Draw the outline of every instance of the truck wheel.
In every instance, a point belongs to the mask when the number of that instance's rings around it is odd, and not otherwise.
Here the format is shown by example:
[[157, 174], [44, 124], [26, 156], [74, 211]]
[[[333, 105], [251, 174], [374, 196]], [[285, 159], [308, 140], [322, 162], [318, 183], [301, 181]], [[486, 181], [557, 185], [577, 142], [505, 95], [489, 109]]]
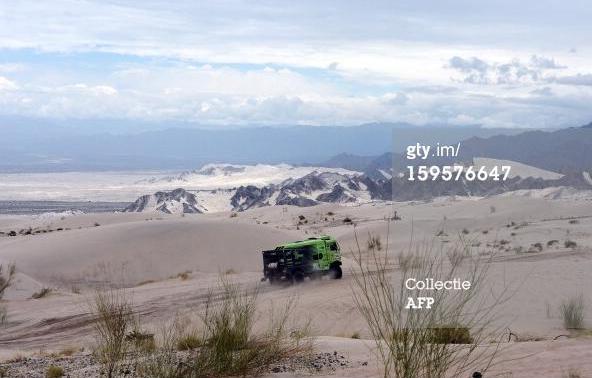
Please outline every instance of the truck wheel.
[[293, 282], [297, 284], [302, 283], [304, 280], [304, 274], [301, 272], [295, 272], [293, 276]]
[[340, 266], [336, 265], [330, 268], [330, 277], [334, 279], [341, 279], [342, 277], [342, 270]]

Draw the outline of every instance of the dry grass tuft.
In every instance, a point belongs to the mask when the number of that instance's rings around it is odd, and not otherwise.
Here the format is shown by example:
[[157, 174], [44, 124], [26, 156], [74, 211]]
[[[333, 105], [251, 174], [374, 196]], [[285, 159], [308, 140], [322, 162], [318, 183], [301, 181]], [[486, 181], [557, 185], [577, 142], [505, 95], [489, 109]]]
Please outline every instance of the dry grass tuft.
[[6, 321], [7, 314], [7, 310], [5, 308], [1, 303], [5, 290], [9, 287], [15, 274], [16, 269], [14, 264], [8, 265], [6, 274], [3, 273], [3, 267], [0, 263], [0, 325]]
[[128, 351], [129, 347], [126, 338], [127, 333], [131, 330], [134, 321], [131, 302], [123, 291], [109, 290], [104, 291], [97, 291], [92, 302], [90, 304], [90, 311], [95, 317], [94, 327], [97, 345], [95, 351], [95, 356], [102, 366], [105, 374], [108, 378], [114, 377], [118, 368], [124, 359]]
[[52, 289], [47, 287], [43, 287], [39, 292], [36, 292], [32, 294], [31, 298], [34, 299], [39, 299], [43, 298], [47, 296], [51, 293]]
[[46, 373], [46, 378], [59, 378], [64, 376], [64, 372], [63, 368], [58, 366], [52, 365], [50, 365], [47, 370]]
[[[273, 312], [267, 327], [263, 332], [255, 333], [253, 329], [257, 307], [257, 291], [242, 290], [239, 286], [229, 283], [222, 275], [220, 288], [211, 291], [207, 298], [205, 308], [200, 315], [201, 327], [187, 331], [188, 326], [177, 322], [163, 329], [162, 344], [158, 350], [142, 358], [139, 363], [138, 371], [142, 377], [152, 378], [201, 377], [243, 376], [258, 376], [269, 371], [271, 365], [292, 357], [302, 355], [310, 351], [312, 346], [306, 339], [306, 329], [300, 328], [291, 331], [288, 326], [290, 317], [295, 307], [295, 301], [289, 300], [279, 313]], [[185, 358], [177, 354], [177, 350], [189, 351]]]
[[570, 329], [579, 330], [584, 328], [584, 317], [585, 307], [584, 298], [582, 294], [567, 299], [560, 305], [560, 311], [563, 321], [564, 328], [569, 330]]
[[[433, 243], [414, 245], [413, 251], [401, 252], [397, 256], [401, 272], [392, 273], [387, 239], [385, 253], [379, 253], [374, 250], [363, 251], [359, 246], [354, 252], [353, 291], [355, 303], [376, 342], [376, 350], [384, 369], [384, 376], [394, 376], [402, 378], [442, 378], [447, 376], [462, 377], [476, 371], [485, 372], [491, 367], [498, 350], [495, 345], [502, 342], [503, 328], [494, 326], [493, 321], [506, 298], [507, 289], [492, 290], [485, 282], [491, 257], [485, 261], [467, 254], [467, 247], [461, 238], [458, 245], [435, 248]], [[471, 290], [441, 290], [428, 293], [435, 300], [431, 308], [414, 309], [407, 306], [409, 298], [416, 299], [420, 294], [405, 285], [409, 278], [420, 280], [426, 277], [432, 278], [436, 281], [448, 281], [458, 277], [471, 282]], [[464, 258], [451, 258], [446, 256], [464, 256]]]

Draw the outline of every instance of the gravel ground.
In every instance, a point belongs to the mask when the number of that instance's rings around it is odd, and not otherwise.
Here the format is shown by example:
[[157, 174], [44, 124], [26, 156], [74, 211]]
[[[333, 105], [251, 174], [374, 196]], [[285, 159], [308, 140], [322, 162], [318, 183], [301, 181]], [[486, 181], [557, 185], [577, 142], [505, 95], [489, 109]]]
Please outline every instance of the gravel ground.
[[[82, 378], [103, 377], [100, 366], [90, 353], [82, 353], [67, 357], [30, 357], [22, 358], [9, 362], [0, 364], [0, 377], [13, 378], [45, 378], [48, 368], [53, 365], [64, 369], [64, 377], [73, 378]], [[304, 375], [312, 375], [320, 373], [329, 373], [354, 366], [367, 365], [367, 361], [352, 363], [341, 353], [335, 351], [314, 353], [308, 356], [298, 356], [270, 366], [270, 374], [298, 372]], [[131, 364], [124, 364], [119, 370], [119, 377], [139, 377]]]

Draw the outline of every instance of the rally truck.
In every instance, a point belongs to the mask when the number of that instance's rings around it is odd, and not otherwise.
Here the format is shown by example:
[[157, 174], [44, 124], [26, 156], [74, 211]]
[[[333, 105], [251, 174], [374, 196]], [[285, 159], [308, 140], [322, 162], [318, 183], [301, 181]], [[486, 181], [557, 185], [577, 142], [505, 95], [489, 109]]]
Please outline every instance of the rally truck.
[[279, 282], [300, 283], [307, 277], [314, 279], [327, 275], [334, 279], [341, 279], [342, 275], [341, 262], [341, 255], [339, 246], [337, 242], [333, 237], [327, 236], [321, 236], [319, 237], [312, 237], [305, 240], [286, 243], [278, 246], [272, 250], [262, 251], [263, 263], [263, 272], [264, 276], [261, 281], [268, 280], [272, 284]]

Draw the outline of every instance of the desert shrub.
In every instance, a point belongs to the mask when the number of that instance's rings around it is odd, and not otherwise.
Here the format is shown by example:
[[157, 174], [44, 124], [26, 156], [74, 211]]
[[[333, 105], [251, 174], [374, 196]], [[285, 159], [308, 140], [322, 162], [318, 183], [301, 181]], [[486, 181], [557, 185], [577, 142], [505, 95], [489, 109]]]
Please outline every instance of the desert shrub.
[[551, 247], [560, 243], [559, 242], [558, 240], [549, 240], [547, 243], [547, 247]]
[[235, 212], [231, 212], [230, 217], [231, 218], [237, 217], [239, 215]]
[[307, 218], [303, 215], [299, 215], [298, 218], [300, 221], [303, 221]]
[[430, 338], [429, 336], [429, 341], [436, 344], [472, 344], [472, 337], [470, 336], [470, 332], [468, 328], [460, 326], [458, 327], [452, 326], [448, 327], [442, 326], [440, 327], [432, 328]]
[[358, 332], [354, 332], [351, 336], [352, 339], [360, 339], [360, 333]]
[[465, 235], [466, 235], [470, 233], [470, 231], [466, 228], [462, 228], [464, 229], [460, 232]]
[[96, 222], [94, 223], [94, 227], [99, 227], [100, 225], [100, 223]]
[[577, 243], [574, 241], [570, 240], [566, 240], [564, 243], [564, 247], [567, 248], [573, 249], [577, 247]]
[[189, 334], [180, 336], [176, 344], [176, 349], [181, 351], [197, 349], [202, 345], [202, 340], [198, 335], [194, 333]]
[[[383, 365], [385, 377], [395, 376], [399, 378], [441, 378], [446, 376], [463, 377], [476, 370], [483, 372], [489, 370], [499, 348], [490, 346], [502, 341], [503, 329], [493, 323], [507, 297], [507, 289], [503, 288], [498, 292], [485, 284], [491, 256], [487, 261], [467, 256], [462, 264], [454, 259], [446, 261], [446, 255], [462, 254], [467, 248], [461, 240], [458, 245], [451, 245], [443, 251], [431, 244], [418, 244], [413, 247], [413, 252], [403, 252], [398, 255], [401, 272], [393, 275], [390, 268], [391, 264], [389, 254], [379, 254], [373, 251], [364, 254], [360, 248], [354, 252], [353, 289], [354, 300], [359, 311], [366, 322], [371, 334], [376, 341], [376, 350]], [[437, 281], [447, 281], [457, 277], [471, 282], [471, 290], [439, 290], [428, 293], [435, 300], [431, 308], [413, 309], [407, 307], [409, 298], [414, 298], [419, 294], [405, 285], [408, 278], [430, 277]], [[407, 259], [401, 264], [401, 256], [413, 256], [413, 264]]]
[[543, 250], [543, 246], [542, 243], [538, 242], [533, 244], [532, 243], [532, 247], [538, 250], [539, 252]]
[[177, 277], [178, 278], [183, 281], [189, 279], [190, 275], [190, 271], [186, 271], [178, 274]]
[[461, 264], [465, 258], [469, 257], [469, 254], [467, 250], [465, 250], [457, 248], [452, 248], [446, 251], [446, 255], [450, 263], [451, 264], [457, 266]]
[[343, 223], [346, 224], [350, 224], [352, 223], [352, 219], [350, 217], [346, 217], [343, 219]]
[[328, 211], [326, 215], [329, 216], [333, 216], [334, 214], [334, 212], [330, 211]]
[[373, 250], [375, 249], [379, 251], [382, 250], [382, 244], [381, 239], [379, 235], [373, 235], [369, 234], [367, 242], [367, 246], [369, 250]]
[[[303, 340], [307, 334], [306, 328], [289, 329], [289, 319], [295, 308], [295, 300], [288, 300], [279, 313], [273, 310], [265, 331], [256, 334], [253, 329], [256, 314], [257, 290], [241, 290], [239, 286], [228, 282], [222, 275], [220, 288], [211, 291], [206, 300], [205, 309], [200, 313], [201, 327], [194, 329], [187, 333], [187, 325], [181, 327], [177, 324], [165, 328], [162, 347], [139, 362], [138, 371], [142, 377], [151, 378], [244, 376], [258, 376], [269, 370], [270, 366], [287, 358], [302, 355], [310, 350], [311, 345]], [[193, 351], [182, 358], [175, 352], [179, 349]]]
[[584, 329], [584, 313], [585, 309], [584, 298], [582, 294], [568, 298], [561, 304], [560, 308], [560, 312], [563, 320], [563, 324], [565, 329]]
[[59, 378], [64, 376], [64, 372], [63, 368], [58, 366], [52, 365], [50, 365], [47, 370], [46, 373], [46, 378]]
[[575, 219], [571, 219], [570, 221], [569, 219], [569, 224], [579, 224], [579, 220]]
[[117, 370], [127, 353], [129, 346], [126, 339], [127, 332], [131, 330], [134, 321], [131, 303], [124, 292], [115, 290], [107, 290], [103, 291], [97, 291], [90, 305], [90, 312], [95, 317], [94, 326], [96, 342], [95, 356], [102, 366], [105, 374], [109, 378], [114, 377]]
[[420, 257], [410, 252], [407, 253], [401, 253], [397, 256], [398, 264], [399, 268], [403, 271], [408, 271], [414, 269], [416, 269], [421, 263]]
[[125, 336], [125, 340], [138, 352], [150, 352], [156, 349], [154, 334], [145, 332], [140, 329], [139, 319], [136, 319], [136, 323], [134, 329], [129, 333]]
[[564, 377], [567, 378], [582, 378], [583, 376], [579, 370], [571, 368], [572, 369], [569, 369], [567, 373], [564, 374]]
[[40, 291], [33, 293], [31, 297], [33, 299], [39, 299], [43, 298], [47, 296], [51, 293], [52, 289], [47, 287], [43, 287]]
[[444, 230], [442, 229], [443, 230], [439, 230], [436, 234], [436, 236], [440, 237], [441, 236], [448, 236]]
[[0, 325], [5, 322], [7, 314], [7, 310], [2, 304], [1, 302], [3, 298], [4, 294], [6, 290], [10, 285], [14, 277], [15, 271], [15, 264], [11, 264], [7, 266], [6, 273], [3, 272], [4, 267], [0, 264]]

